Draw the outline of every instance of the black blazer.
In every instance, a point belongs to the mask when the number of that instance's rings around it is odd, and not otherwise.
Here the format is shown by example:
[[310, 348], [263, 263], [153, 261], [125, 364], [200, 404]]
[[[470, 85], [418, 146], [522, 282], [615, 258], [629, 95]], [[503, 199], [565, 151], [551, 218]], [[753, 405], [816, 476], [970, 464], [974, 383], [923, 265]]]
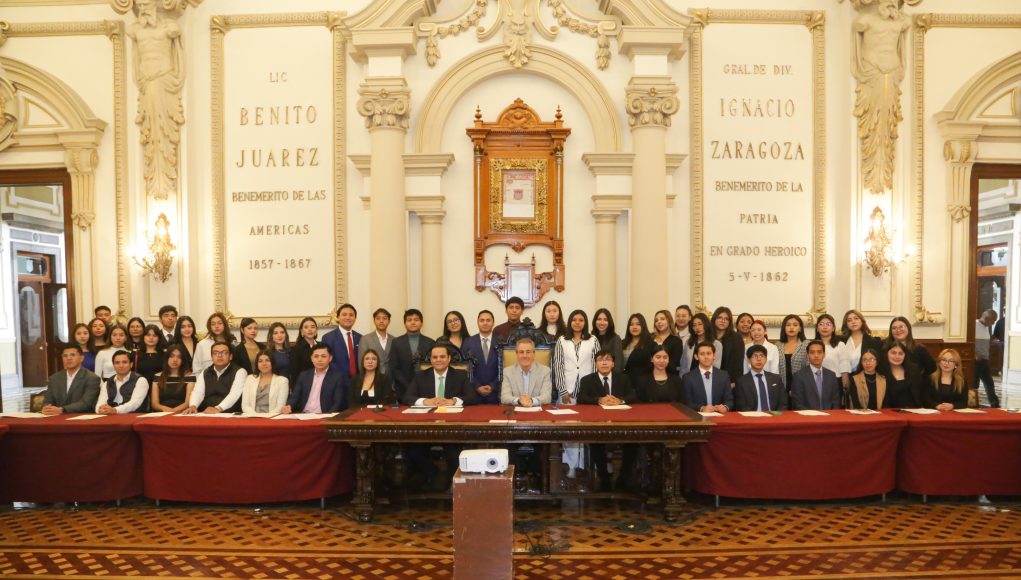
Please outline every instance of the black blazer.
[[[246, 346], [242, 343], [240, 343], [233, 348], [232, 358], [232, 362], [239, 367], [245, 370], [248, 374], [252, 374], [256, 372], [255, 365], [255, 361], [251, 360], [248, 354]], [[258, 351], [261, 352], [265, 347], [263, 343], [255, 342], [258, 346]]]
[[[330, 413], [339, 411], [347, 408], [346, 392], [343, 388], [344, 382], [341, 373], [328, 367], [320, 392], [320, 407], [323, 413]], [[294, 413], [301, 413], [304, 409], [311, 391], [315, 371], [313, 367], [301, 373], [288, 400], [288, 404]]]
[[[735, 411], [758, 411], [758, 383], [754, 373], [750, 372], [741, 376], [736, 382], [734, 392]], [[788, 409], [788, 403], [786, 389], [779, 375], [774, 373], [763, 371], [763, 379], [766, 385], [769, 405], [769, 410], [773, 411], [784, 410]]]
[[820, 401], [816, 386], [812, 368], [809, 364], [793, 375], [790, 393], [790, 401], [792, 410], [826, 410], [843, 408], [841, 403], [843, 389], [835, 374], [828, 369], [822, 368], [822, 400]]
[[404, 401], [404, 395], [418, 371], [417, 364], [424, 362], [429, 362], [429, 354], [435, 340], [423, 335], [419, 335], [417, 354], [418, 361], [416, 362], [410, 346], [409, 338], [406, 334], [394, 338], [388, 363], [390, 374], [394, 381], [398, 398]]
[[[450, 367], [448, 369], [444, 385], [445, 391], [445, 398], [461, 398], [464, 405], [474, 404], [476, 400], [475, 388], [469, 379], [467, 372]], [[415, 374], [401, 400], [408, 405], [413, 405], [417, 399], [422, 398], [428, 399], [436, 397], [434, 372], [431, 368]]]
[[382, 373], [377, 370], [374, 381], [374, 396], [370, 397], [367, 396], [363, 397], [361, 391], [365, 376], [364, 372], [361, 372], [352, 379], [349, 390], [348, 403], [348, 407], [353, 407], [378, 404], [387, 405], [393, 404], [396, 400], [396, 394], [394, 390], [394, 384], [392, 379], [389, 375]]
[[[598, 404], [599, 399], [609, 394], [604, 387], [600, 376], [597, 371], [581, 378], [577, 398], [578, 404]], [[612, 372], [610, 380], [612, 394], [626, 404], [640, 402], [628, 376], [619, 372]]]
[[682, 391], [684, 403], [697, 411], [703, 406], [724, 404], [729, 410], [734, 408], [734, 398], [733, 391], [730, 386], [730, 378], [728, 372], [722, 369], [713, 369], [711, 383], [712, 401], [706, 401], [706, 395], [701, 368], [697, 366], [695, 369], [685, 374], [682, 380]]
[[628, 358], [624, 366], [623, 371], [631, 380], [635, 380], [642, 375], [651, 374], [652, 370], [651, 355], [652, 357], [652, 348], [656, 345], [650, 338], [648, 346], [636, 346]]
[[929, 378], [922, 392], [922, 404], [926, 407], [933, 408], [942, 403], [949, 403], [953, 404], [954, 409], [968, 408], [968, 386], [965, 384], [960, 393], [956, 392], [951, 385], [943, 385], [937, 384], [937, 379]]
[[717, 357], [722, 356], [721, 363], [721, 368], [727, 372], [732, 381], [741, 376], [744, 372], [744, 365], [746, 349], [743, 339], [740, 334], [735, 332], [730, 335], [728, 339], [720, 339], [723, 347], [723, 353], [717, 353]]
[[[880, 360], [885, 360], [885, 352], [883, 346], [883, 341], [879, 338], [863, 333], [863, 338], [861, 348], [861, 353], [864, 353], [865, 351], [870, 349], [875, 351], [879, 356]], [[853, 368], [849, 374], [855, 374], [861, 370], [860, 358], [858, 364]], [[840, 341], [846, 343], [849, 339], [849, 337], [845, 337]]]
[[311, 350], [312, 346], [302, 337], [300, 337], [290, 351], [290, 373], [289, 382], [291, 390], [293, 391], [299, 377], [304, 371], [312, 368], [311, 357]]
[[659, 384], [653, 377], [653, 375], [644, 375], [638, 378], [634, 383], [636, 394], [641, 402], [650, 403], [679, 402], [683, 402], [682, 384], [680, 376], [676, 374], [668, 372], [665, 384]]
[[681, 359], [685, 351], [683, 341], [675, 335], [670, 335], [664, 341], [662, 345], [668, 354], [669, 358], [669, 362], [666, 371], [671, 374], [677, 374]]

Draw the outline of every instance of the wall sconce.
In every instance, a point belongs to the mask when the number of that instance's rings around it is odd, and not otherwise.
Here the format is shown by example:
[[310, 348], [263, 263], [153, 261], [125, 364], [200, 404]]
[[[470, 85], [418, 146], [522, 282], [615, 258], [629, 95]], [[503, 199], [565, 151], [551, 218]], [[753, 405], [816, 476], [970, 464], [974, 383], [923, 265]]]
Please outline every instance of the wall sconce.
[[862, 248], [863, 254], [862, 263], [871, 270], [875, 277], [880, 277], [882, 273], [905, 261], [907, 257], [914, 253], [913, 247], [909, 247], [906, 252], [902, 250], [899, 243], [894, 241], [898, 236], [885, 224], [886, 216], [880, 207], [876, 206], [870, 216], [870, 226]]
[[172, 241], [169, 229], [169, 221], [165, 213], [160, 213], [155, 223], [156, 231], [148, 245], [148, 254], [140, 257], [135, 252], [131, 252], [131, 256], [135, 264], [143, 270], [143, 275], [151, 275], [160, 282], [166, 282], [171, 275], [170, 271], [176, 251], [176, 247]]

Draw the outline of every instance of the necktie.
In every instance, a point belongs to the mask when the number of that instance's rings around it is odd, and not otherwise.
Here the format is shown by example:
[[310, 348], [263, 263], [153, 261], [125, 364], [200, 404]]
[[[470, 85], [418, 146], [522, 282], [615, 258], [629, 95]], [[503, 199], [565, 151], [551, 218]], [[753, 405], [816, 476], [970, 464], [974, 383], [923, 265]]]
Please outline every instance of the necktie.
[[820, 405], [821, 406], [823, 399], [822, 375], [821, 370], [815, 370], [815, 381], [819, 399]]
[[357, 367], [356, 358], [353, 345], [353, 342], [350, 331], [346, 332], [347, 346], [349, 362], [349, 373], [353, 378], [357, 373]]
[[603, 385], [607, 395], [608, 395], [612, 394], [607, 376], [603, 376]]
[[705, 379], [704, 383], [706, 392], [706, 405], [712, 405], [713, 403], [711, 377], [711, 371], [705, 371], [704, 374]]
[[758, 411], [768, 411], [770, 407], [768, 397], [768, 392], [761, 373], [756, 374], [758, 385], [758, 394], [759, 402]]
[[439, 398], [445, 398], [445, 375], [439, 375], [438, 378], [438, 385], [436, 391], [436, 396]]
[[482, 337], [482, 351], [484, 364], [488, 361], [488, 352], [489, 348], [488, 343], [488, 338]]

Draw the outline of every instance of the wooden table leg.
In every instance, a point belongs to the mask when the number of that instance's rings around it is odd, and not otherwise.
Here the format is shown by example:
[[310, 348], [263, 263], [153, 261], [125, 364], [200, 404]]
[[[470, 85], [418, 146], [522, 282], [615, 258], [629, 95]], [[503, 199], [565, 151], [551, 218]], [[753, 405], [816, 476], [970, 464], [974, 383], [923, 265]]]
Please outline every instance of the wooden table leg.
[[357, 455], [356, 476], [356, 491], [351, 501], [360, 522], [366, 523], [372, 521], [374, 500], [373, 483], [375, 467], [374, 456], [371, 443], [351, 443], [352, 447], [356, 450]]
[[683, 497], [679, 492], [678, 487], [680, 475], [681, 447], [664, 444], [662, 470], [662, 498], [664, 509], [664, 516], [667, 522], [673, 522], [677, 520], [685, 502]]

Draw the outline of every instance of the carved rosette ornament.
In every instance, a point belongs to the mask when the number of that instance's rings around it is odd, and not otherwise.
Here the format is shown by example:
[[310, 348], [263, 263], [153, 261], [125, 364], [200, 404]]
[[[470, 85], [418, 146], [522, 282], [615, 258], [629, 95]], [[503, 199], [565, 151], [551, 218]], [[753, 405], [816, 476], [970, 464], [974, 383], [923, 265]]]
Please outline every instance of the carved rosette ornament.
[[680, 104], [679, 100], [676, 96], [677, 90], [676, 85], [644, 86], [632, 84], [628, 89], [626, 95], [626, 110], [629, 116], [629, 123], [630, 127], [655, 126], [667, 127], [671, 126], [671, 117], [678, 111]]
[[409, 126], [410, 106], [410, 96], [406, 87], [398, 88], [376, 88], [369, 86], [363, 86], [359, 91], [362, 96], [357, 103], [358, 112], [364, 116], [366, 129], [385, 128], [397, 128], [406, 130]]
[[860, 13], [853, 23], [852, 73], [857, 81], [854, 114], [858, 119], [858, 135], [861, 147], [861, 169], [865, 188], [876, 195], [893, 189], [893, 176], [898, 127], [903, 118], [901, 104], [901, 85], [906, 69], [907, 34], [912, 20], [901, 11], [904, 4], [917, 5], [922, 0], [852, 0], [853, 5]]

